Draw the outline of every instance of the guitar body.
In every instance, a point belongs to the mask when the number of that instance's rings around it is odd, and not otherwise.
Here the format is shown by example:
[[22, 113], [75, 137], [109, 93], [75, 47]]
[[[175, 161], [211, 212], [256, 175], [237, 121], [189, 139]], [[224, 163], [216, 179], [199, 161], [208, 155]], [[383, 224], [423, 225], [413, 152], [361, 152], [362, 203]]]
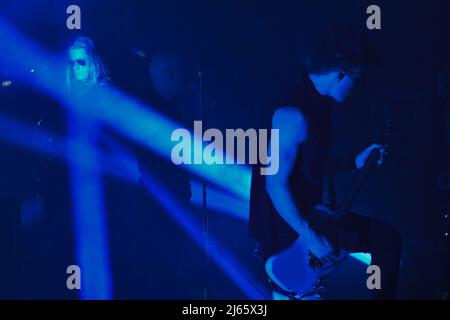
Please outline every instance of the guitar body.
[[266, 271], [272, 282], [290, 296], [296, 299], [303, 299], [312, 300], [321, 298], [323, 287], [323, 281], [333, 270], [337, 262], [329, 262], [323, 263], [313, 256], [308, 248], [308, 244], [304, 242], [302, 237], [299, 237], [292, 245], [270, 257], [265, 264]]
[[[290, 297], [296, 299], [320, 299], [323, 289], [323, 282], [326, 278], [333, 270], [336, 265], [347, 257], [347, 253], [339, 249], [339, 256], [328, 257], [319, 259], [313, 255], [309, 249], [310, 244], [300, 236], [293, 244], [277, 253], [269, 258], [266, 263], [266, 271], [271, 281], [280, 289]], [[339, 224], [339, 222], [348, 211], [352, 204], [358, 191], [374, 166], [377, 158], [377, 151], [372, 151], [361, 173], [350, 190], [346, 195], [334, 218], [335, 223]], [[339, 232], [339, 238], [348, 241], [352, 241], [352, 235]], [[327, 223], [334, 223], [330, 221], [326, 222], [326, 214], [320, 214], [319, 212], [315, 213], [320, 215], [320, 219]]]
[[[284, 294], [293, 299], [302, 299], [307, 300], [322, 299], [323, 283], [332, 272], [337, 264], [347, 258], [348, 252], [338, 249], [339, 255], [323, 259], [319, 259], [313, 255], [309, 249], [309, 244], [300, 236], [293, 244], [270, 257], [266, 262], [265, 266], [266, 272], [273, 284]], [[376, 150], [372, 150], [369, 155], [368, 158], [352, 186], [348, 191], [336, 212], [334, 219], [338, 226], [344, 215], [346, 215], [351, 207], [356, 196], [365, 181], [375, 166], [380, 153]], [[391, 124], [391, 117], [390, 110], [386, 110], [384, 117], [384, 126], [381, 128], [384, 132], [385, 137], [390, 136]], [[339, 235], [340, 243], [352, 243], [357, 239], [351, 233], [347, 233], [340, 230]]]

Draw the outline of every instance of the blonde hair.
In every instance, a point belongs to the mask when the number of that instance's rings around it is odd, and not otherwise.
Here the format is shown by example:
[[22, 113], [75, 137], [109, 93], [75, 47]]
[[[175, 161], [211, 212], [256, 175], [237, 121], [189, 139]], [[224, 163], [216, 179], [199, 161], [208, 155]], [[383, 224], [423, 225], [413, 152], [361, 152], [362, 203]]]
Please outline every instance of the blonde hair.
[[[88, 57], [89, 73], [85, 86], [91, 87], [99, 84], [104, 84], [109, 81], [108, 70], [104, 65], [100, 58], [96, 53], [94, 43], [90, 38], [86, 37], [78, 37], [71, 46], [68, 51], [70, 53], [71, 50], [78, 49], [84, 49]], [[69, 90], [72, 90], [74, 81], [74, 77], [72, 68], [69, 64], [66, 69], [66, 83]]]

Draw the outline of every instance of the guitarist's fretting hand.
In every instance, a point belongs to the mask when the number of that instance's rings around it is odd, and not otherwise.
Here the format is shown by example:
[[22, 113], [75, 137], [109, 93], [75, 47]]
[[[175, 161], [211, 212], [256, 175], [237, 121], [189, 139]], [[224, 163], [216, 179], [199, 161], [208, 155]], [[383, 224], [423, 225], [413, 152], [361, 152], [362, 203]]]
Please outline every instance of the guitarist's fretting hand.
[[376, 144], [372, 144], [355, 157], [355, 161], [356, 167], [358, 170], [362, 168], [366, 162], [372, 150], [376, 149], [379, 151], [380, 155], [379, 160], [378, 158], [377, 165], [379, 166], [383, 164], [384, 160], [384, 159], [387, 155], [387, 146], [385, 145]]

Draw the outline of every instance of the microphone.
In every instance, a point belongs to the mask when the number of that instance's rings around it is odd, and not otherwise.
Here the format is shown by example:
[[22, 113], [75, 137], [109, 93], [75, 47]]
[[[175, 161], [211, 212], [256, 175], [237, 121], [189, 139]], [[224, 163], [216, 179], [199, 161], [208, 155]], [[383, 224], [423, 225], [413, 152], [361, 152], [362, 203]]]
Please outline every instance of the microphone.
[[132, 50], [132, 54], [136, 56], [144, 59], [148, 58], [148, 55], [143, 51], [137, 48], [133, 48]]

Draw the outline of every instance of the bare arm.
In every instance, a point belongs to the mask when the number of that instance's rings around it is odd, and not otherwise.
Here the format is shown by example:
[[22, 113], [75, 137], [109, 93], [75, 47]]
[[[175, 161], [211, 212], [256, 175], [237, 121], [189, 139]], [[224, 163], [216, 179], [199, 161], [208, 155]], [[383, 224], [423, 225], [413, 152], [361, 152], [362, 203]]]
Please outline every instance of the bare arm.
[[294, 107], [281, 107], [275, 111], [272, 121], [272, 129], [279, 129], [280, 136], [279, 143], [279, 154], [280, 164], [278, 173], [274, 175], [270, 175], [266, 176], [266, 189], [277, 211], [288, 224], [299, 234], [303, 234], [308, 230], [306, 221], [302, 218], [303, 214], [296, 206], [289, 188], [288, 179], [293, 169], [299, 147], [306, 138], [307, 130], [307, 124], [300, 110]]

